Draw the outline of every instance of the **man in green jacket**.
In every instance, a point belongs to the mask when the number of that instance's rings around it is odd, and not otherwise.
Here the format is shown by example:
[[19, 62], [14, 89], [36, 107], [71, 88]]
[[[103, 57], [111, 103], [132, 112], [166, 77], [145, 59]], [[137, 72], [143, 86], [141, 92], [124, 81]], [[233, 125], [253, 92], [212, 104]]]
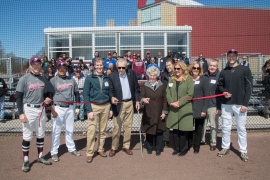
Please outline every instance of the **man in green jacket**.
[[88, 117], [88, 123], [87, 144], [87, 148], [86, 153], [87, 157], [86, 162], [91, 163], [93, 159], [95, 139], [96, 124], [99, 123], [99, 131], [98, 142], [99, 140], [98, 154], [102, 157], [107, 157], [103, 147], [105, 142], [106, 136], [106, 130], [108, 117], [112, 117], [112, 111], [110, 111], [110, 107], [111, 107], [110, 103], [109, 92], [109, 84], [107, 75], [103, 73], [104, 71], [104, 61], [100, 58], [96, 58], [94, 66], [95, 66], [95, 72], [92, 74], [87, 76], [84, 85], [83, 94], [85, 102], [91, 102], [85, 105], [87, 111]]

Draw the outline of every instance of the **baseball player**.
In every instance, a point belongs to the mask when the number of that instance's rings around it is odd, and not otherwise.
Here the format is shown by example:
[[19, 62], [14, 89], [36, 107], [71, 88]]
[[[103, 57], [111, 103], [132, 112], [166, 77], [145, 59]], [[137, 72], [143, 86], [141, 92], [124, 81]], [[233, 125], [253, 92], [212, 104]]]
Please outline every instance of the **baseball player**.
[[38, 151], [38, 157], [37, 162], [42, 163], [46, 165], [51, 165], [51, 162], [47, 160], [42, 156], [43, 150], [45, 131], [46, 118], [45, 111], [43, 105], [45, 102], [48, 106], [51, 102], [52, 93], [48, 92], [49, 87], [49, 83], [44, 77], [40, 76], [40, 72], [42, 71], [41, 66], [41, 58], [37, 56], [33, 56], [30, 60], [31, 73], [25, 75], [21, 77], [16, 88], [17, 105], [19, 113], [19, 119], [22, 124], [23, 130], [22, 128], [23, 134], [22, 148], [23, 154], [23, 162], [22, 171], [27, 173], [30, 169], [29, 164], [29, 156], [30, 142], [33, 137], [33, 131], [35, 128], [36, 134], [36, 143]]
[[[66, 145], [69, 152], [73, 155], [78, 156], [82, 155], [76, 149], [75, 144], [73, 139], [74, 123], [74, 112], [73, 105], [70, 105], [70, 102], [73, 102], [75, 95], [76, 102], [79, 103], [80, 101], [80, 97], [77, 82], [72, 78], [66, 76], [67, 68], [67, 64], [64, 62], [59, 62], [57, 65], [58, 76], [56, 76], [50, 80], [51, 84], [53, 87], [53, 98], [55, 109], [58, 115], [56, 118], [52, 118], [52, 143], [51, 152], [52, 160], [56, 162], [59, 161], [58, 153], [58, 149], [60, 144], [60, 135], [63, 123], [65, 126], [65, 135]], [[77, 105], [76, 112], [77, 116], [79, 113], [79, 106]]]

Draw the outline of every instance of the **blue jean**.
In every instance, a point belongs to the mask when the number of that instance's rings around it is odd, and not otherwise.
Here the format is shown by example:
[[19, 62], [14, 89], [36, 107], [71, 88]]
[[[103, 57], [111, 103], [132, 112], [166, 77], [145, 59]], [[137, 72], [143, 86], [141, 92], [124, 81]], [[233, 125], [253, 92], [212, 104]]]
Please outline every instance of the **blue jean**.
[[[84, 103], [80, 104], [80, 112], [79, 116], [80, 120], [84, 120], [84, 104], [82, 104]], [[80, 94], [80, 102], [84, 102], [83, 94]], [[77, 119], [77, 116], [74, 112], [74, 119]], [[74, 105], [74, 111], [76, 109], [76, 105]]]
[[1, 96], [0, 99], [0, 121], [3, 120], [4, 120], [4, 104], [5, 96]]

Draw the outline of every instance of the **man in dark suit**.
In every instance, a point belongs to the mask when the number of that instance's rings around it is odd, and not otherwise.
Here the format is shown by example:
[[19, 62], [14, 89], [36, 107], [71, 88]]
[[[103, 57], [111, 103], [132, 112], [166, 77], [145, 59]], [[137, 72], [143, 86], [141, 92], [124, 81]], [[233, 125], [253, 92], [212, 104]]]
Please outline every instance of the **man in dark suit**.
[[127, 61], [121, 58], [117, 62], [117, 67], [118, 71], [114, 71], [109, 77], [109, 95], [111, 99], [113, 115], [114, 115], [113, 121], [114, 127], [112, 137], [112, 146], [109, 155], [111, 158], [115, 155], [118, 148], [122, 124], [124, 129], [123, 147], [122, 149], [126, 154], [131, 155], [133, 154], [130, 149], [131, 130], [134, 110], [134, 106], [138, 111], [140, 108], [139, 101], [139, 97], [140, 89], [135, 72], [131, 69], [127, 69]]
[[201, 53], [200, 52], [199, 57], [197, 60], [197, 63], [198, 61], [203, 69], [203, 73], [207, 72], [208, 70], [208, 63], [205, 59], [204, 57], [203, 59], [203, 54]]

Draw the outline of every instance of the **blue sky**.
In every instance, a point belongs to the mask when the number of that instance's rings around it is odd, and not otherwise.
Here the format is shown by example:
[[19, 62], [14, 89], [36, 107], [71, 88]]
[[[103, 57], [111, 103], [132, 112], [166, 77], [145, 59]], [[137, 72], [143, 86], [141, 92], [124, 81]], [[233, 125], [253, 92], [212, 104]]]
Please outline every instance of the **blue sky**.
[[[62, 0], [48, 0], [44, 1], [36, 0], [1, 0], [0, 11], [0, 41], [1, 41], [6, 53], [12, 52], [17, 56], [27, 58], [29, 58], [40, 50], [45, 44], [44, 28], [50, 27], [54, 28], [59, 27], [86, 27], [93, 26], [92, 0], [78, 0], [74, 1]], [[137, 19], [137, 0], [97, 0], [97, 26], [105, 26], [106, 22], [106, 19], [115, 19], [116, 25], [128, 25], [129, 19], [133, 18]], [[270, 0], [198, 0], [196, 1], [208, 6], [242, 7], [261, 8], [270, 8]]]

